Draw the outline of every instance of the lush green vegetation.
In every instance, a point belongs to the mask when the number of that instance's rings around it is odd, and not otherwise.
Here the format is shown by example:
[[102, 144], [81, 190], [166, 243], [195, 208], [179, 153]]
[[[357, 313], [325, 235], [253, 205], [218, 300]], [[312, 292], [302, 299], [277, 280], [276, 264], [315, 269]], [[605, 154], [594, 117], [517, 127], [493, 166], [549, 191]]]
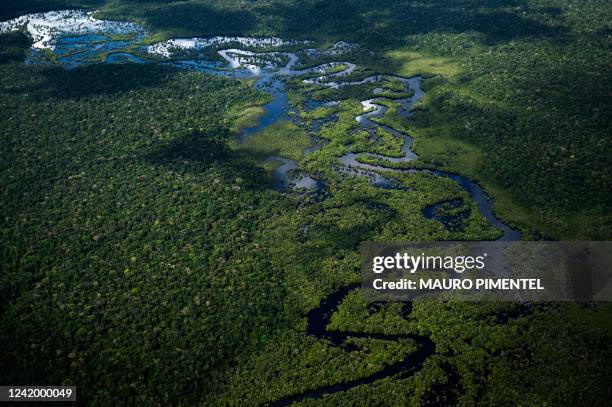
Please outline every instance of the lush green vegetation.
[[[359, 279], [359, 244], [364, 241], [495, 239], [500, 234], [488, 224], [466, 192], [449, 179], [421, 174], [385, 174], [405, 188], [385, 191], [363, 179], [332, 171], [338, 157], [350, 151], [400, 156], [398, 139], [383, 131], [371, 140], [353, 119], [362, 110], [359, 102], [379, 84], [325, 90], [293, 81], [287, 85], [301, 126], [287, 120], [241, 143], [235, 141], [240, 129], [254, 124], [269, 96], [252, 88], [252, 84], [154, 65], [93, 65], [68, 71], [54, 66], [23, 66], [28, 41], [22, 34], [0, 35], [0, 313], [0, 367], [0, 383], [76, 384], [81, 402], [154, 404], [255, 405], [372, 374], [414, 352], [414, 342], [353, 338], [353, 352], [306, 334], [306, 315], [325, 295]], [[356, 76], [377, 72], [425, 75], [428, 95], [410, 120], [394, 115], [394, 104], [381, 122], [413, 133], [419, 160], [409, 165], [454, 170], [481, 181], [498, 200], [497, 211], [531, 231], [555, 237], [609, 239], [610, 31], [610, 6], [602, 2], [539, 1], [379, 1], [129, 1], [28, 1], [3, 5], [2, 16], [49, 8], [101, 6], [101, 15], [145, 22], [157, 39], [175, 35], [266, 34], [322, 41], [353, 40], [375, 52], [355, 51], [350, 57], [364, 67]], [[427, 335], [436, 343], [437, 351], [417, 374], [408, 378], [391, 377], [326, 397], [329, 405], [512, 404], [609, 404], [612, 376], [612, 307], [604, 304], [535, 304], [526, 315], [502, 320], [519, 308], [514, 304], [415, 303], [409, 318], [403, 318], [400, 303], [371, 308], [356, 291], [343, 301], [327, 329], [351, 332]], [[271, 153], [299, 160], [300, 169], [326, 179], [326, 199], [295, 193], [280, 194], [270, 190], [269, 164], [260, 161]], [[470, 211], [461, 231], [450, 231], [421, 213], [426, 206], [460, 198]], [[312, 144], [308, 131], [316, 120], [324, 120], [319, 136], [328, 143], [303, 159], [303, 150]], [[339, 106], [308, 109], [303, 105], [307, 98], [342, 101]], [[402, 89], [391, 79], [383, 87], [385, 96], [396, 96]]]
[[[483, 183], [498, 199], [498, 212], [504, 217], [557, 238], [607, 238], [610, 227], [610, 120], [611, 116], [609, 62], [612, 53], [609, 36], [612, 19], [610, 8], [605, 2], [590, 0], [578, 3], [567, 0], [526, 0], [507, 2], [492, 0], [446, 2], [433, 0], [412, 2], [380, 1], [375, 4], [362, 0], [326, 2], [318, 0], [302, 1], [275, 0], [259, 1], [123, 2], [119, 0], [106, 2], [102, 16], [136, 20], [165, 33], [157, 38], [180, 35], [247, 34], [316, 39], [325, 42], [350, 39], [372, 49], [378, 54], [368, 62], [373, 69], [407, 75], [417, 74], [442, 75], [430, 83], [428, 100], [423, 105], [429, 112], [418, 121], [428, 135], [448, 137], [467, 143], [481, 150], [481, 159], [469, 175]], [[466, 170], [440, 157], [440, 161], [459, 172]]]
[[362, 151], [376, 153], [391, 157], [399, 157], [403, 156], [403, 152], [401, 150], [404, 143], [404, 140], [395, 136], [381, 128], [378, 128], [375, 135], [375, 138], [371, 138], [367, 132], [363, 131], [358, 132], [354, 137], [353, 148], [354, 151]]
[[303, 156], [306, 149], [311, 146], [310, 136], [302, 129], [289, 121], [281, 121], [248, 138], [244, 141], [240, 143], [236, 141], [232, 142], [233, 147], [242, 151], [248, 152], [255, 156], [259, 156], [264, 159], [270, 156], [280, 156], [299, 161]]

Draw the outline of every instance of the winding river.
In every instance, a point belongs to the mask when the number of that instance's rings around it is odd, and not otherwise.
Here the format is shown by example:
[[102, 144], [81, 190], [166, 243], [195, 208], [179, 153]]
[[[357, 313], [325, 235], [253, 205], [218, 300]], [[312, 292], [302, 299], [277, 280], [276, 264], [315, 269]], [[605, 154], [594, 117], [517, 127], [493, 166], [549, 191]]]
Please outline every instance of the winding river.
[[[357, 66], [350, 62], [330, 62], [313, 67], [301, 68], [298, 52], [269, 51], [255, 52], [246, 48], [275, 47], [303, 44], [308, 42], [287, 41], [276, 38], [222, 37], [171, 40], [146, 47], [139, 45], [146, 32], [135, 24], [93, 19], [92, 12], [70, 10], [28, 15], [0, 24], [0, 32], [12, 31], [24, 25], [35, 41], [26, 63], [46, 63], [44, 49], [50, 49], [55, 56], [55, 61], [69, 68], [100, 60], [110, 63], [125, 62], [169, 64], [182, 69], [191, 69], [220, 76], [256, 80], [255, 86], [271, 95], [272, 101], [264, 106], [264, 113], [254, 126], [246, 128], [239, 137], [243, 140], [281, 120], [288, 119], [291, 108], [285, 86], [286, 78], [303, 76], [304, 84], [333, 88], [377, 83], [389, 79], [401, 82], [408, 97], [392, 100], [402, 107], [401, 114], [410, 115], [412, 106], [424, 97], [421, 76], [407, 78], [390, 75], [372, 75], [355, 81], [343, 80], [356, 71]], [[417, 344], [417, 350], [398, 363], [392, 364], [369, 376], [355, 380], [326, 386], [279, 400], [272, 404], [279, 406], [306, 399], [318, 398], [391, 376], [408, 377], [421, 369], [427, 358], [436, 353], [435, 343], [426, 336], [414, 334], [406, 335], [389, 335], [331, 331], [327, 329], [331, 316], [349, 293], [359, 288], [359, 284], [350, 284], [322, 299], [319, 306], [307, 314], [307, 334], [353, 351], [345, 342], [349, 338], [367, 338], [385, 340], [411, 339]], [[386, 172], [422, 172], [451, 179], [459, 184], [476, 203], [481, 214], [502, 233], [500, 240], [521, 240], [521, 233], [505, 224], [494, 215], [492, 208], [493, 202], [478, 184], [460, 175], [438, 170], [401, 170], [359, 162], [359, 154], [350, 152], [338, 157], [335, 170], [368, 178], [377, 188], [400, 189], [398, 183], [385, 177]], [[370, 153], [361, 154], [391, 163], [405, 163], [416, 159], [410, 136], [377, 122], [388, 110], [381, 102], [385, 99], [381, 88], [375, 88], [371, 97], [361, 101], [364, 111], [355, 118], [361, 128], [372, 135], [381, 129], [403, 140], [402, 157], [391, 157]], [[274, 172], [274, 190], [283, 191], [293, 188], [300, 190], [318, 190], [325, 187], [323, 182], [299, 171], [299, 163], [284, 157], [272, 156], [267, 159], [281, 163]], [[225, 63], [211, 62], [196, 55], [181, 59], [186, 51], [196, 54], [207, 47], [214, 47]], [[320, 55], [341, 54], [348, 44], [339, 42], [328, 51], [306, 50], [309, 56]], [[451, 224], [453, 219], [440, 220], [435, 214], [435, 207], [424, 209], [424, 216]], [[403, 304], [404, 319], [411, 313], [411, 302]], [[241, 45], [246, 49], [224, 47]], [[312, 153], [313, 147], [305, 153]]]
[[[327, 327], [333, 314], [344, 299], [349, 293], [359, 288], [360, 284], [351, 284], [340, 289], [321, 300], [319, 307], [314, 309], [307, 314], [308, 322], [306, 334], [312, 335], [318, 338], [327, 340], [337, 346], [342, 346], [348, 351], [355, 351], [344, 343], [348, 338], [362, 338], [395, 341], [402, 339], [409, 339], [414, 341], [418, 349], [407, 356], [402, 361], [387, 366], [383, 369], [371, 375], [361, 378], [336, 384], [320, 387], [316, 389], [282, 399], [270, 404], [272, 406], [285, 406], [302, 400], [314, 398], [321, 398], [326, 395], [348, 390], [354, 387], [372, 383], [383, 378], [397, 375], [402, 378], [406, 377], [419, 371], [427, 358], [435, 354], [435, 345], [433, 341], [425, 336], [415, 334], [397, 335], [373, 334], [369, 333], [328, 331]], [[402, 317], [407, 318], [412, 309], [412, 303], [403, 303]]]

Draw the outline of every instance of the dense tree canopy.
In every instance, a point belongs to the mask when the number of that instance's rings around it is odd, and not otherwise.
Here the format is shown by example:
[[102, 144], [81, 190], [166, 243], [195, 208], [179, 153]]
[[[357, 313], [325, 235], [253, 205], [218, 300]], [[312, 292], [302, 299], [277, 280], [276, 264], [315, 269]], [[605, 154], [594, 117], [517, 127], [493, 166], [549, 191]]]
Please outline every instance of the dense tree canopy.
[[[389, 377], [328, 396], [328, 404], [398, 405], [436, 403], [487, 404], [607, 404], [610, 399], [612, 308], [607, 304], [415, 303], [409, 315], [401, 304], [367, 304], [357, 291], [349, 293], [330, 318], [329, 331], [364, 333], [340, 346], [307, 334], [307, 316], [325, 296], [359, 280], [359, 246], [363, 241], [493, 239], [500, 235], [482, 216], [469, 194], [449, 179], [422, 174], [387, 174], [401, 188], [377, 189], [368, 180], [332, 171], [336, 158], [350, 150], [401, 156], [399, 141], [382, 130], [375, 142], [357, 128], [354, 116], [362, 110], [359, 103], [377, 84], [327, 90], [288, 80], [287, 88], [297, 121], [281, 122], [238, 146], [234, 137], [259, 114], [270, 96], [250, 83], [154, 64], [94, 64], [73, 69], [23, 64], [31, 40], [19, 32], [0, 36], [0, 345], [1, 384], [77, 384], [79, 401], [97, 403], [256, 405], [371, 375], [415, 352], [414, 341], [376, 339], [376, 335], [423, 335], [435, 342], [436, 352], [416, 375]], [[362, 47], [351, 55], [361, 66], [355, 77], [378, 72], [423, 76], [427, 95], [411, 118], [396, 114], [401, 90], [392, 79], [382, 86], [389, 112], [379, 122], [413, 134], [419, 159], [409, 165], [459, 172], [479, 181], [497, 200], [497, 213], [526, 232], [528, 238], [610, 239], [611, 8], [606, 2], [557, 0], [368, 1], [274, 0], [254, 1], [30, 0], [2, 3], [0, 14], [4, 19], [27, 12], [72, 7], [99, 8], [99, 16], [138, 21], [149, 29], [148, 43], [176, 36], [236, 34], [315, 39], [319, 45], [350, 39]], [[278, 164], [264, 159], [273, 153], [299, 160], [300, 168], [325, 180], [325, 190], [318, 193], [272, 191], [270, 174]], [[452, 202], [460, 202], [461, 226], [453, 230], [422, 213], [435, 204], [452, 212]], [[320, 127], [321, 149], [303, 159], [315, 121]], [[342, 100], [341, 105], [311, 109], [308, 100]]]

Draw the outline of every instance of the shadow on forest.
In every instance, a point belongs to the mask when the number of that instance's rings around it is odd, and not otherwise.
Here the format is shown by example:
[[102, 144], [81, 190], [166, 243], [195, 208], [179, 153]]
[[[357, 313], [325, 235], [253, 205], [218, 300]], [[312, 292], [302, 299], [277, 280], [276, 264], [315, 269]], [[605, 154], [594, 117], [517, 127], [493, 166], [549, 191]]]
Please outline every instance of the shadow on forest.
[[26, 68], [15, 74], [27, 76], [27, 80], [20, 78], [10, 82], [15, 86], [7, 86], [2, 92], [15, 94], [26, 93], [43, 98], [74, 99], [91, 96], [123, 93], [139, 89], [159, 87], [172, 80], [176, 73], [175, 68], [156, 65], [124, 64], [93, 64], [69, 70], [59, 66]]
[[104, 4], [106, 0], [20, 0], [16, 1], [0, 1], [0, 20], [5, 20], [19, 16], [26, 13], [43, 12], [54, 10], [79, 7], [84, 8], [91, 8], [98, 7]]
[[[367, 1], [340, 0], [331, 2], [326, 0], [314, 0], [294, 6], [275, 3], [261, 12], [266, 15], [274, 16], [273, 20], [282, 26], [281, 31], [292, 37], [302, 37], [307, 36], [318, 38], [332, 36], [368, 44], [404, 45], [406, 35], [421, 34], [432, 32], [479, 32], [485, 35], [485, 42], [490, 44], [527, 36], [542, 37], [553, 36], [558, 40], [568, 31], [563, 27], [546, 25], [534, 20], [523, 17], [520, 10], [526, 9], [526, 2], [517, 0], [505, 1], [498, 0], [462, 1], [451, 2], [441, 0], [420, 2], [384, 0], [374, 3]], [[549, 7], [540, 11], [560, 19], [561, 12], [559, 8]]]
[[369, 45], [404, 45], [406, 36], [434, 32], [478, 32], [484, 35], [484, 42], [491, 44], [523, 37], [554, 37], [559, 41], [567, 31], [565, 27], [547, 25], [537, 19], [524, 17], [523, 11], [528, 10], [532, 14], [547, 16], [558, 22], [563, 20], [561, 9], [548, 6], [535, 10], [524, 0], [459, 0], [451, 2], [444, 0], [412, 1], [383, 0], [376, 2], [365, 0], [318, 0], [246, 3], [235, 1], [224, 2], [211, 0], [206, 5], [199, 3], [136, 0], [104, 12], [104, 16], [110, 18], [130, 19], [135, 18], [144, 22], [151, 30], [168, 30], [179, 34], [183, 32], [200, 36], [263, 33], [291, 38], [306, 38], [324, 40], [349, 40]]
[[[176, 35], [197, 35], [204, 36], [249, 34], [255, 32], [294, 38], [312, 38], [322, 40], [350, 40], [364, 44], [373, 45], [387, 44], [393, 46], [404, 45], [406, 36], [434, 32], [470, 33], [475, 32], [484, 34], [484, 43], [492, 44], [522, 37], [554, 37], [556, 41], [562, 41], [568, 30], [560, 25], [548, 25], [542, 22], [546, 20], [562, 22], [563, 18], [561, 8], [549, 6], [536, 8], [524, 0], [459, 0], [451, 2], [447, 0], [431, 0], [411, 1], [383, 0], [376, 2], [365, 0], [325, 0], [283, 1], [243, 3], [237, 0], [230, 1], [208, 0], [207, 4], [179, 2], [168, 0], [125, 0], [110, 5], [100, 11], [103, 18], [137, 20], [142, 22], [152, 31], [163, 30], [172, 32]], [[68, 1], [56, 0], [49, 4], [38, 1], [29, 0], [26, 5], [12, 6], [0, 11], [0, 15], [14, 15], [27, 12], [72, 7], [93, 7], [101, 3], [94, 0]], [[527, 9], [532, 18], [528, 18], [523, 14]]]
[[26, 56], [27, 51], [33, 42], [25, 35], [19, 32], [15, 32], [13, 33], [8, 33], [0, 35], [0, 65], [9, 62], [23, 62]]
[[[398, 214], [396, 210], [384, 203], [374, 201], [370, 198], [366, 197], [355, 197], [343, 202], [342, 210], [352, 214], [353, 219], [348, 226], [342, 222], [338, 222], [337, 218], [331, 214], [329, 218], [325, 217], [328, 221], [314, 225], [309, 232], [309, 236], [316, 236], [316, 240], [324, 241], [326, 247], [333, 248], [333, 250], [356, 250], [362, 242], [371, 239], [378, 234], [383, 227], [397, 218]], [[322, 250], [318, 245], [313, 254], [316, 258], [316, 251]]]
[[270, 182], [269, 178], [263, 169], [257, 166], [248, 155], [231, 150], [224, 139], [220, 137], [211, 136], [197, 132], [173, 140], [165, 144], [155, 147], [145, 155], [145, 160], [152, 164], [170, 167], [178, 171], [199, 172], [214, 168], [222, 175], [230, 180], [239, 178], [243, 180], [242, 186], [251, 189], [264, 189], [269, 188]]
[[[136, 3], [136, 5], [121, 7], [111, 10], [108, 14], [104, 13], [104, 17], [135, 18], [154, 30], [167, 30], [179, 33], [183, 32], [198, 33], [198, 35], [209, 36], [222, 34], [231, 35], [242, 34], [255, 27], [256, 21], [253, 14], [243, 10], [224, 10], [214, 9], [206, 5], [197, 3], [176, 3], [169, 1], [144, 1], [137, 0], [123, 3]], [[162, 5], [158, 3], [169, 3]]]
[[147, 159], [153, 163], [165, 165], [171, 165], [183, 162], [194, 162], [199, 163], [203, 168], [207, 168], [214, 164], [227, 161], [232, 159], [232, 153], [227, 144], [218, 138], [208, 136], [195, 132], [181, 138], [175, 139], [166, 144], [156, 147], [147, 155]]

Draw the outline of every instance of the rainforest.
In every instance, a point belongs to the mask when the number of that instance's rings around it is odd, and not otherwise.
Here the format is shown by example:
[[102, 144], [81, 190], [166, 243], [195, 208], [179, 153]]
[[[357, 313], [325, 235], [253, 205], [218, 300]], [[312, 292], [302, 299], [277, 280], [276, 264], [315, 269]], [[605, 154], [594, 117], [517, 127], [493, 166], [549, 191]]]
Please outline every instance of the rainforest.
[[612, 236], [612, 68], [612, 4], [602, 0], [383, 0], [374, 2], [362, 0], [27, 0], [0, 2], [0, 386], [76, 386], [77, 405], [315, 405], [346, 406], [463, 405], [609, 405], [612, 388], [612, 302], [556, 302], [368, 301], [361, 291], [362, 245], [367, 242], [500, 241], [609, 241]]

